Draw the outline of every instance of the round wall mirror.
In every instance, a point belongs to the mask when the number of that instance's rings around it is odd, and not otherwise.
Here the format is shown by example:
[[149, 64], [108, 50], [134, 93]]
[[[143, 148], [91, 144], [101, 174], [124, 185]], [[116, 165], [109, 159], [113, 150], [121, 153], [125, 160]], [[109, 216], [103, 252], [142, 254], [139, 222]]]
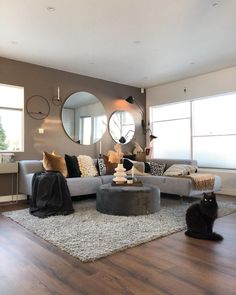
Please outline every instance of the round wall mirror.
[[107, 118], [104, 107], [97, 97], [90, 93], [86, 92], [76, 92], [68, 97], [63, 106], [62, 111], [62, 122], [64, 129], [67, 134], [74, 142], [85, 145], [90, 145], [95, 143], [101, 139], [103, 135], [106, 130], [107, 124]]
[[135, 131], [135, 125], [134, 120], [132, 116], [129, 112], [125, 111], [115, 111], [111, 116], [109, 122], [109, 131], [114, 141], [118, 143], [125, 144], [131, 141], [134, 135]]

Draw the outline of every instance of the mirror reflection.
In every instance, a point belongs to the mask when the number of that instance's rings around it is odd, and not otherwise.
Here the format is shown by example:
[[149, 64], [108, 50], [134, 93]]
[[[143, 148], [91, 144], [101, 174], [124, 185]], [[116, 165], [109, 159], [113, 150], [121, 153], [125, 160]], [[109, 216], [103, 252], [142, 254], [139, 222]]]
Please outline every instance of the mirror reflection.
[[62, 111], [62, 123], [65, 131], [70, 138], [77, 143], [85, 145], [89, 145], [95, 143], [101, 139], [103, 135], [106, 130], [107, 124], [107, 118], [104, 107], [97, 97], [90, 93], [86, 92], [76, 92], [68, 97], [63, 106]]
[[131, 141], [134, 135], [135, 131], [135, 125], [134, 120], [130, 113], [126, 111], [115, 111], [110, 118], [109, 123], [109, 131], [114, 141], [118, 143], [125, 144]]

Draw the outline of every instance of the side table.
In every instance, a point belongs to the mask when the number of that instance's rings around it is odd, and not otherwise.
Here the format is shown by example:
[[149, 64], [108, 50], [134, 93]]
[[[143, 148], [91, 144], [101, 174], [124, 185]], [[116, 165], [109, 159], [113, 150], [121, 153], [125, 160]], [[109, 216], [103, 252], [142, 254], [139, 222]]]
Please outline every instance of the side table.
[[9, 163], [1, 163], [0, 166], [0, 174], [12, 174], [11, 181], [11, 186], [12, 198], [12, 202], [14, 199], [14, 174], [16, 174], [16, 201], [18, 201], [18, 162], [16, 161], [17, 162]]

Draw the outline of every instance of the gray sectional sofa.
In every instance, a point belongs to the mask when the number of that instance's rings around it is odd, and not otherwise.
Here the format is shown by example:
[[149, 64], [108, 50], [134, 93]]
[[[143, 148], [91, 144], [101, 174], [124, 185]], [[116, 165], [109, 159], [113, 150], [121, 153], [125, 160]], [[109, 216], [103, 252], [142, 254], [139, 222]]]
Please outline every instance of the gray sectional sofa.
[[[162, 193], [179, 195], [180, 196], [192, 196], [199, 195], [204, 191], [199, 191], [194, 189], [193, 184], [191, 179], [186, 178], [163, 176], [158, 176], [146, 175], [144, 176], [137, 176], [137, 179], [142, 181], [143, 183], [155, 185], [159, 187], [161, 192]], [[113, 175], [103, 175], [105, 176], [89, 177], [67, 178], [67, 182], [71, 196], [79, 196], [93, 194], [97, 192], [98, 187], [102, 184], [111, 183]], [[19, 192], [26, 195], [31, 196], [32, 194], [32, 178], [34, 173], [37, 172], [43, 171], [42, 161], [38, 160], [24, 160], [19, 162]], [[165, 163], [167, 169], [173, 164], [184, 164], [197, 165], [196, 161], [176, 159], [175, 160], [165, 159], [153, 159], [151, 160], [160, 163]], [[218, 192], [221, 188], [221, 179], [219, 176], [215, 176], [215, 183], [213, 191]], [[203, 192], [209, 192], [208, 190]], [[97, 161], [94, 159], [95, 163]]]

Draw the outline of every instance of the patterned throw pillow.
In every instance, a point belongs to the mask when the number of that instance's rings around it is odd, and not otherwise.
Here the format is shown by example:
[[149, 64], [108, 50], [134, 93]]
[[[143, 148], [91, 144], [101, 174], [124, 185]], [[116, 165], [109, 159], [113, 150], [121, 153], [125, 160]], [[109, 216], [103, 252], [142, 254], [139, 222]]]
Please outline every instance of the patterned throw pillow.
[[67, 171], [66, 163], [64, 157], [55, 154], [51, 154], [47, 152], [43, 152], [43, 166], [46, 171], [57, 171], [61, 173], [64, 177], [67, 177], [68, 172]]
[[103, 158], [98, 158], [97, 161], [97, 165], [98, 171], [100, 176], [105, 175], [106, 175], [106, 166]]
[[78, 159], [79, 166], [81, 173], [81, 177], [90, 177], [97, 176], [98, 174], [98, 172], [96, 168], [93, 160], [90, 156], [84, 155], [80, 155], [76, 158]]
[[164, 174], [164, 175], [169, 176], [174, 176], [189, 175], [191, 173], [196, 173], [197, 171], [197, 167], [193, 165], [179, 164], [174, 164], [166, 170]]
[[163, 163], [163, 164], [158, 163], [154, 162], [151, 161], [150, 164], [150, 171], [151, 175], [160, 176], [162, 176], [164, 173], [164, 169], [165, 171], [166, 164]]

